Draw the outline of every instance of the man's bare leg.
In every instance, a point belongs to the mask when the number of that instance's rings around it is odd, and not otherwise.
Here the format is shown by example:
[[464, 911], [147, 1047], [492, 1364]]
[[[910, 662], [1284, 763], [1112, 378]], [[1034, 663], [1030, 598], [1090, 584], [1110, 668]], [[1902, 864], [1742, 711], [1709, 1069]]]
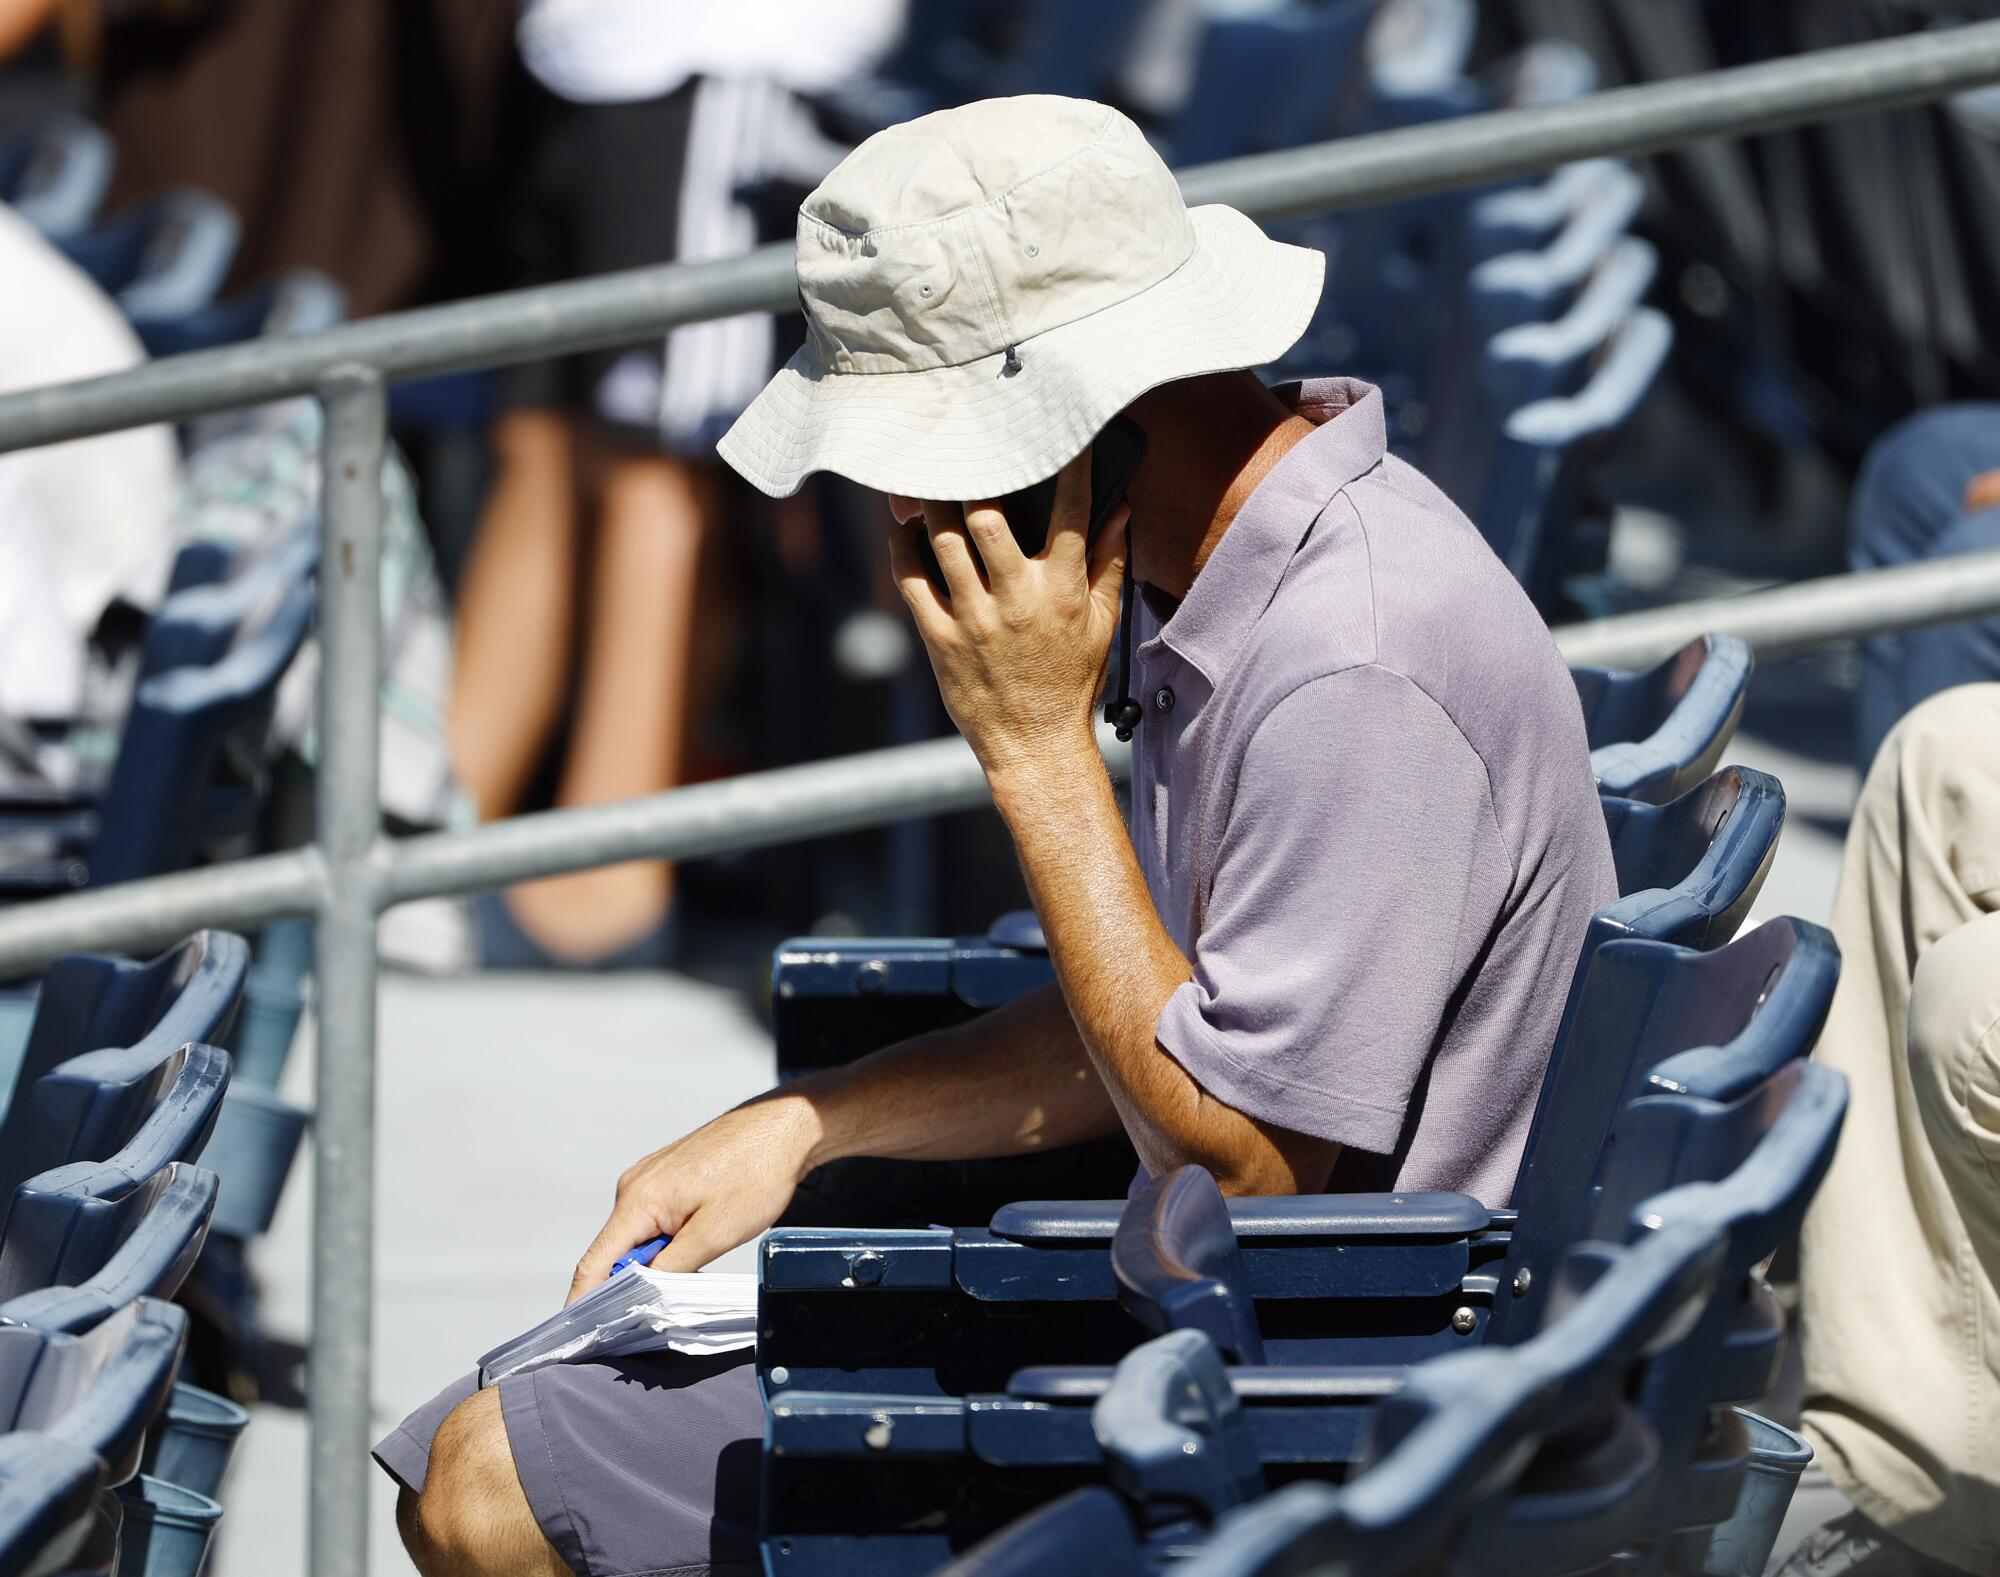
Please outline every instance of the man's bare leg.
[[541, 1532], [515, 1470], [496, 1388], [477, 1392], [450, 1413], [434, 1438], [422, 1494], [401, 1493], [397, 1510], [398, 1526], [411, 1559], [423, 1577], [569, 1577], [570, 1569]]
[[492, 432], [498, 475], [473, 543], [460, 596], [449, 730], [454, 767], [483, 820], [504, 816], [516, 809], [558, 719], [568, 683], [574, 613], [579, 514], [572, 419], [551, 410], [518, 410], [501, 415]]
[[[602, 485], [575, 725], [556, 800], [563, 807], [596, 805], [658, 792], [680, 780], [687, 717], [691, 640], [701, 548], [716, 510], [715, 476], [707, 466], [654, 455], [621, 454], [607, 461]], [[665, 861], [639, 861], [513, 888], [508, 901], [524, 930], [551, 953], [587, 960], [636, 941], [665, 917], [673, 897], [673, 870]]]

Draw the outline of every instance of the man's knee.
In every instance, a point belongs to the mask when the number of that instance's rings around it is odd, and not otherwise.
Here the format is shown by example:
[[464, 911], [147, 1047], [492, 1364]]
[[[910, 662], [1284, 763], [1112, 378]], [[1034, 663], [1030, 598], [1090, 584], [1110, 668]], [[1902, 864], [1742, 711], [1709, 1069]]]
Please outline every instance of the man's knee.
[[1893, 426], [1869, 448], [1852, 495], [1851, 549], [1859, 568], [1902, 562], [1930, 555], [1940, 537], [1964, 511], [1965, 486], [1978, 473], [2000, 467], [2000, 407], [1988, 404], [1957, 404], [1922, 411]]
[[496, 1388], [478, 1392], [452, 1411], [434, 1437], [422, 1493], [399, 1501], [398, 1522], [411, 1557], [425, 1577], [479, 1577], [483, 1574], [564, 1573], [567, 1569], [540, 1531], [515, 1470]]

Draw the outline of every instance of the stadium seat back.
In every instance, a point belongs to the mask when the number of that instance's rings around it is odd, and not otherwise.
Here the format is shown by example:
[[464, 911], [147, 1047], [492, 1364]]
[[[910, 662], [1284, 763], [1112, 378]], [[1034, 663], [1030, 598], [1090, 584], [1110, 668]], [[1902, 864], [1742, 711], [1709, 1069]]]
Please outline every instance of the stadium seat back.
[[[1837, 977], [1837, 956], [1822, 933], [1795, 921], [1779, 921], [1708, 953], [1646, 940], [1613, 940], [1599, 948], [1573, 1001], [1573, 1015], [1544, 1083], [1514, 1199], [1518, 1218], [1501, 1282], [1515, 1294], [1495, 1301], [1492, 1339], [1516, 1342], [1541, 1323], [1543, 1299], [1537, 1292], [1590, 1218], [1592, 1193], [1622, 1160], [1621, 1109], [1644, 1092], [1649, 1074], [1670, 1059], [1710, 1047], [1719, 1066], [1778, 1067], [1809, 1052], [1824, 1018]], [[1668, 1175], [1633, 1171], [1627, 1203], [1656, 1190]]]
[[26, 1326], [51, 1333], [80, 1334], [93, 1329], [111, 1315], [142, 1297], [173, 1298], [201, 1252], [216, 1205], [218, 1186], [216, 1175], [200, 1166], [174, 1167], [165, 1187], [156, 1194], [128, 1236], [94, 1273], [63, 1286], [45, 1286], [0, 1302], [0, 1324]]
[[144, 682], [136, 691], [101, 805], [101, 825], [89, 854], [90, 885], [100, 886], [181, 869], [193, 861], [204, 838], [217, 833], [218, 805], [235, 805], [240, 816], [251, 813], [266, 789], [266, 739], [279, 683], [308, 635], [316, 604], [312, 586], [301, 583], [282, 590], [267, 608], [246, 623], [230, 651], [211, 666], [173, 670]]
[[1295, 0], [1261, 11], [1206, 16], [1194, 78], [1165, 138], [1173, 164], [1187, 166], [1321, 140], [1333, 132], [1335, 114], [1348, 101], [1348, 89], [1370, 21], [1377, 9], [1376, 0], [1336, 0], [1314, 5]]
[[1142, 1325], [1155, 1332], [1200, 1331], [1228, 1361], [1250, 1365], [1263, 1362], [1263, 1346], [1249, 1296], [1236, 1234], [1223, 1198], [1206, 1172], [1186, 1166], [1165, 1177], [1147, 1180], [1122, 1216], [1111, 1248], [1112, 1266], [1119, 1283], [1120, 1300]]
[[0, 1246], [0, 1298], [9, 1298], [44, 1287], [75, 1284], [96, 1275], [139, 1228], [156, 1203], [170, 1190], [179, 1168], [193, 1161], [212, 1130], [226, 1085], [226, 1054], [212, 1048], [197, 1048], [210, 1055], [193, 1064], [127, 1147], [105, 1162], [78, 1162], [46, 1171], [18, 1186]]
[[85, 1336], [57, 1335], [20, 1328], [0, 1329], [0, 1417], [9, 1429], [43, 1432], [95, 1453], [105, 1465], [108, 1484], [122, 1483], [136, 1472], [145, 1432], [168, 1399], [186, 1337], [186, 1314], [174, 1305], [146, 1299], [126, 1307]]
[[246, 626], [290, 590], [309, 581], [317, 573], [321, 544], [320, 524], [316, 516], [269, 542], [249, 549], [225, 569], [221, 577], [171, 594], [148, 622], [141, 653], [140, 682], [178, 669], [208, 667], [222, 660], [241, 639]]
[[251, 287], [225, 301], [210, 303], [177, 315], [145, 316], [133, 324], [150, 356], [159, 357], [239, 343], [257, 338], [317, 332], [338, 325], [346, 316], [346, 293], [330, 278], [313, 270], [293, 268]]
[[1754, 664], [1749, 647], [1737, 637], [1711, 634], [1700, 637], [1652, 667], [1630, 673], [1582, 666], [1570, 669], [1584, 712], [1593, 770], [1602, 793], [1661, 804], [1697, 786], [1712, 770], [1740, 721]]
[[53, 241], [83, 232], [97, 216], [110, 181], [116, 155], [106, 132], [78, 116], [60, 115], [23, 126], [0, 139], [0, 201]]
[[47, 1434], [19, 1431], [0, 1435], [0, 1568], [12, 1572], [70, 1572], [95, 1526], [98, 1498], [105, 1476], [104, 1464], [93, 1451]]
[[235, 257], [241, 226], [232, 210], [214, 196], [191, 188], [178, 188], [137, 203], [98, 228], [60, 239], [61, 248], [117, 302], [134, 322], [189, 313], [213, 301]]
[[1664, 315], [1644, 307], [1625, 320], [1596, 364], [1586, 385], [1576, 395], [1539, 400], [1514, 412], [1504, 424], [1483, 502], [1471, 513], [1488, 542], [1541, 608], [1553, 606], [1565, 576], [1595, 567], [1602, 553], [1587, 551], [1578, 540], [1590, 501], [1585, 484], [1588, 468], [1628, 426], [1657, 380], [1673, 343], [1673, 326]]
[[1727, 943], [1740, 929], [1767, 878], [1784, 825], [1786, 800], [1778, 779], [1746, 768], [1728, 768], [1665, 806], [1601, 795], [1621, 897], [1592, 919], [1592, 935], [1600, 942], [1616, 935], [1637, 935], [1704, 950]]
[[[119, 1144], [102, 1148], [96, 1158], [85, 1154], [118, 1119], [116, 1111], [101, 1111], [102, 1090], [113, 1090], [109, 1104], [120, 1106], [123, 1088], [142, 1088], [189, 1043], [212, 1043], [227, 1036], [244, 988], [250, 957], [247, 942], [229, 932], [206, 930], [146, 963], [87, 954], [56, 959], [42, 983], [31, 1032], [0, 1133], [0, 1227], [15, 1187], [28, 1176], [77, 1159], [101, 1159]], [[124, 1053], [92, 1062], [85, 1083], [40, 1082], [74, 1057], [118, 1048]]]
[[[1831, 1068], [1800, 1058], [1733, 1100], [1713, 1100], [1694, 1093], [1648, 1095], [1621, 1114], [1621, 1140], [1599, 1202], [1597, 1220], [1604, 1229], [1634, 1236], [1688, 1223], [1723, 1232], [1728, 1243], [1723, 1296], [1713, 1300], [1694, 1327], [1649, 1369], [1640, 1400], [1663, 1446], [1667, 1467], [1655, 1523], [1661, 1537], [1714, 1527], [1732, 1516], [1748, 1447], [1743, 1421], [1725, 1404], [1756, 1401], [1773, 1384], [1782, 1356], [1786, 1324], [1759, 1269], [1796, 1232], [1833, 1155], [1846, 1107], [1846, 1080]], [[1674, 1186], [1635, 1200], [1656, 1179]]]
[[1509, 253], [1487, 258], [1472, 268], [1465, 284], [1472, 328], [1482, 341], [1522, 325], [1555, 323], [1574, 306], [1591, 280], [1611, 261], [1620, 242], [1626, 238], [1643, 202], [1644, 185], [1630, 167], [1615, 165], [1593, 184], [1572, 188], [1578, 204], [1547, 245], [1538, 250]]
[[1140, 1521], [1151, 1538], [1177, 1539], [1192, 1527], [1202, 1527], [1261, 1492], [1264, 1485], [1256, 1441], [1214, 1343], [1200, 1330], [1185, 1327], [1141, 1344], [1117, 1364], [1108, 1390], [1092, 1407], [1092, 1427], [1114, 1486], [1140, 1511]]

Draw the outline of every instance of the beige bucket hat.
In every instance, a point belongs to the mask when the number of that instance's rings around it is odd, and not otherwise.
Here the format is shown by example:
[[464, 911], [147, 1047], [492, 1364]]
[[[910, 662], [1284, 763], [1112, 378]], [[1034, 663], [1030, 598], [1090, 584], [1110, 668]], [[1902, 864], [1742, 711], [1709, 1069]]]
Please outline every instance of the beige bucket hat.
[[882, 491], [951, 501], [997, 497], [1047, 478], [1080, 453], [1115, 413], [1151, 387], [1200, 374], [1255, 366], [1276, 359], [1303, 334], [1321, 295], [1325, 261], [1318, 251], [1272, 242], [1250, 219], [1225, 206], [1186, 207], [1173, 176], [1130, 119], [1101, 104], [1050, 95], [981, 101], [893, 126], [862, 143], [800, 207], [795, 259], [808, 340], [722, 438], [719, 455], [765, 494], [787, 497], [814, 471], [831, 471]]

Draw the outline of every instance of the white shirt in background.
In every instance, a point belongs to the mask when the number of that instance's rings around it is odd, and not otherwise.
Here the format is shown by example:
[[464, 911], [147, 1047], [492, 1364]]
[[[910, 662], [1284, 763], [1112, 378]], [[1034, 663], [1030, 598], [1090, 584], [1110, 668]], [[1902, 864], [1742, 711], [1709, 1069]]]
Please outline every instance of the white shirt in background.
[[[66, 718], [81, 708], [89, 638], [111, 601], [119, 598], [149, 609], [164, 592], [174, 550], [170, 521], [181, 473], [172, 430], [157, 426], [0, 455], [0, 711], [23, 718]], [[146, 360], [145, 351], [116, 307], [93, 282], [12, 211], [0, 204], [0, 393], [128, 370]]]
[[894, 43], [902, 27], [905, 0], [758, 0], [746, 5], [717, 5], [708, 0], [525, 0], [517, 37], [523, 59], [538, 81], [558, 96], [582, 103], [632, 102], [665, 96], [691, 76], [767, 79], [808, 95], [839, 84], [873, 63]]

